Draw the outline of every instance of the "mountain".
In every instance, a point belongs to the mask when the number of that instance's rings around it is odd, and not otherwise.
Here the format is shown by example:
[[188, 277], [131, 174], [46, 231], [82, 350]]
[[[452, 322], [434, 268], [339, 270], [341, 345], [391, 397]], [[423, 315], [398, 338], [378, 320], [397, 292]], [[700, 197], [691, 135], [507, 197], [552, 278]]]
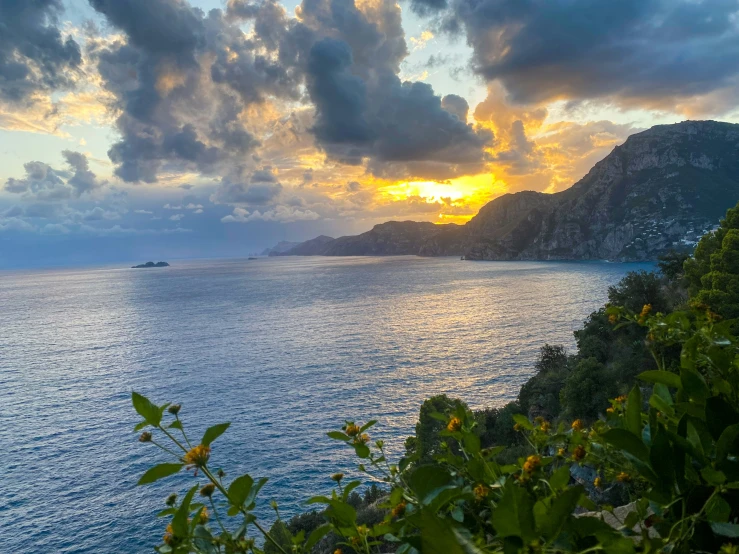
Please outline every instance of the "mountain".
[[262, 255], [271, 256], [281, 255], [282, 254], [303, 243], [299, 242], [282, 241], [273, 247], [265, 249], [262, 253]]
[[370, 256], [397, 255], [415, 255], [419, 253], [425, 244], [443, 234], [452, 233], [461, 227], [455, 224], [438, 225], [430, 222], [396, 221], [391, 221], [382, 224], [378, 224], [369, 231], [355, 236], [345, 236], [334, 239], [324, 236], [309, 240], [278, 255]]
[[281, 256], [286, 255], [298, 255], [305, 256], [322, 255], [323, 252], [327, 245], [336, 241], [336, 239], [325, 235], [321, 235], [313, 239], [300, 243], [289, 243], [296, 245], [289, 249], [281, 252], [277, 252], [269, 255]]
[[[716, 226], [727, 210], [739, 201], [739, 125], [712, 121], [687, 121], [671, 125], [661, 125], [631, 136], [591, 169], [589, 173], [567, 190], [553, 194], [528, 191], [504, 195], [488, 203], [464, 226], [409, 222], [390, 222], [375, 226], [371, 231], [352, 237], [342, 237], [324, 244], [313, 253], [324, 255], [374, 255], [415, 254], [428, 256], [461, 255], [473, 260], [583, 260], [604, 259], [618, 261], [652, 260], [668, 250], [691, 247], [706, 232]], [[292, 255], [296, 248], [285, 252]]]

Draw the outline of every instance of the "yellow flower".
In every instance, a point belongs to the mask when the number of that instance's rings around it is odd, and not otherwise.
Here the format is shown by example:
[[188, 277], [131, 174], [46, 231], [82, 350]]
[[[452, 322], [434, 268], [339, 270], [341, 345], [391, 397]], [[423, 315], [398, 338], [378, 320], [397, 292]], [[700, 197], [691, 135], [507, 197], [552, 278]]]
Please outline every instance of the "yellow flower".
[[360, 427], [352, 423], [348, 424], [345, 428], [346, 434], [351, 437], [357, 436], [360, 432]]
[[337, 548], [334, 552], [333, 554], [343, 554], [342, 550], [339, 548]]
[[184, 461], [187, 465], [195, 467], [201, 467], [205, 466], [209, 458], [211, 449], [207, 446], [200, 444], [187, 452], [184, 457]]
[[357, 532], [361, 535], [367, 535], [369, 534], [369, 530], [367, 526], [363, 524], [357, 527]]
[[601, 488], [602, 484], [602, 480], [600, 477], [596, 477], [593, 483], [596, 488]]
[[550, 430], [551, 426], [551, 424], [547, 421], [542, 421], [540, 426], [540, 430], [544, 432], [548, 432]]
[[369, 441], [369, 435], [365, 434], [361, 434], [363, 435], [356, 436], [353, 442], [355, 445], [358, 444], [367, 444]]
[[538, 455], [533, 455], [528, 457], [523, 467], [524, 471], [528, 473], [533, 473], [541, 464], [541, 459]]
[[614, 314], [610, 314], [608, 318], [609, 323], [614, 324], [618, 321], [618, 317]]
[[209, 483], [205, 485], [200, 489], [200, 493], [202, 496], [210, 498], [213, 494], [215, 490], [215, 486], [213, 483]]
[[474, 494], [477, 500], [481, 500], [487, 497], [490, 493], [490, 489], [483, 484], [478, 484], [474, 489]]
[[456, 432], [460, 430], [462, 426], [462, 422], [459, 418], [455, 417], [452, 417], [449, 422], [447, 426], [447, 430], [451, 432]]
[[627, 398], [627, 396], [626, 395], [622, 395], [618, 397], [614, 400], [618, 403], [622, 403], [626, 402]]
[[582, 445], [578, 445], [575, 449], [572, 456], [575, 461], [579, 461], [585, 458], [586, 454], [587, 454], [585, 449]]
[[624, 482], [624, 483], [632, 481], [631, 480], [631, 476], [625, 472], [621, 472], [616, 477], [619, 482]]
[[203, 524], [207, 523], [209, 519], [209, 514], [207, 508], [208, 507], [203, 506], [200, 512], [200, 523]]
[[561, 457], [562, 457], [566, 454], [566, 450], [563, 448], [559, 448], [557, 452], [557, 455]]
[[168, 524], [166, 528], [165, 533], [163, 537], [163, 542], [167, 544], [171, 544], [173, 542], [174, 538], [174, 533], [173, 528], [171, 524]]
[[523, 428], [522, 427], [519, 423], [515, 423], [513, 427], [514, 431], [519, 431]]
[[400, 503], [393, 508], [391, 513], [392, 517], [396, 518], [400, 517], [405, 513], [406, 507], [406, 502], [402, 501]]
[[572, 423], [571, 428], [576, 431], [581, 431], [584, 427], [584, 425], [581, 419], [577, 419]]
[[609, 414], [613, 414], [614, 412], [614, 408], [612, 407], [610, 407], [606, 409], [606, 412]]

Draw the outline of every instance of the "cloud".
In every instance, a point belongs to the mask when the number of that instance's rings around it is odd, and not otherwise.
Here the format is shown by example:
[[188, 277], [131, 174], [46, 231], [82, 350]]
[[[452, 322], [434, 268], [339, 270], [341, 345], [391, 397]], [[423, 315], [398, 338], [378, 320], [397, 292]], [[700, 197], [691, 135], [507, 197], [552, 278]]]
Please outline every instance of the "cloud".
[[81, 62], [81, 54], [79, 46], [71, 37], [63, 37], [58, 24], [58, 17], [63, 8], [61, 0], [0, 0], [0, 99], [17, 104], [25, 104], [32, 103], [36, 94], [72, 87], [74, 83], [74, 72]]
[[310, 210], [303, 210], [286, 206], [278, 206], [273, 209], [262, 211], [256, 210], [252, 212], [238, 207], [234, 209], [233, 213], [222, 218], [221, 221], [225, 223], [245, 223], [255, 221], [268, 221], [286, 223], [300, 221], [308, 221], [320, 219], [320, 215]]
[[24, 166], [26, 173], [25, 177], [20, 179], [10, 178], [6, 181], [4, 188], [7, 192], [22, 195], [24, 200], [42, 201], [46, 202], [63, 201], [89, 194], [105, 185], [106, 181], [99, 181], [94, 173], [89, 170], [89, 166], [86, 156], [80, 153], [66, 150], [62, 153], [71, 171], [57, 170], [45, 163], [37, 161], [27, 162]]
[[184, 218], [184, 214], [180, 213], [170, 216], [168, 219], [172, 221], [179, 221]]
[[619, 102], [653, 102], [670, 109], [677, 99], [703, 95], [728, 87], [736, 89], [739, 76], [739, 7], [733, 0], [708, 0], [697, 2], [690, 0], [622, 0], [618, 2], [583, 0], [572, 0], [567, 2], [503, 0], [413, 0], [412, 6], [419, 12], [441, 11], [445, 28], [453, 32], [462, 31], [473, 50], [472, 65], [475, 72], [489, 80], [502, 82], [512, 101], [519, 103], [534, 103], [560, 99], [611, 98]]
[[298, 98], [297, 83], [286, 68], [278, 64], [218, 9], [206, 14], [181, 0], [90, 0], [90, 4], [124, 35], [125, 39], [90, 52], [97, 60], [104, 87], [114, 98], [110, 108], [120, 114], [115, 122], [122, 139], [109, 150], [110, 159], [116, 164], [115, 174], [127, 182], [155, 182], [162, 170], [194, 170], [207, 174], [217, 173], [223, 166], [239, 161], [260, 143], [247, 128], [242, 116], [249, 105], [263, 102], [269, 96]]
[[210, 198], [211, 202], [221, 204], [243, 204], [255, 206], [263, 206], [274, 202], [283, 190], [283, 186], [278, 181], [275, 175], [269, 167], [255, 171], [245, 179], [237, 179], [238, 175], [233, 177], [224, 177], [219, 186]]

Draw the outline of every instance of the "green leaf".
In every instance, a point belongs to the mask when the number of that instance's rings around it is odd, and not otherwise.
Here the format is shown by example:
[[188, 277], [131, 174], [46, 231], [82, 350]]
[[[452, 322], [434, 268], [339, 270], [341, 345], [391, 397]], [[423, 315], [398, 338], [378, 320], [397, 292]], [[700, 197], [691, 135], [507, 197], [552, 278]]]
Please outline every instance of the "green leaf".
[[235, 478], [228, 489], [228, 494], [229, 502], [235, 507], [241, 507], [246, 500], [251, 490], [253, 483], [253, 479], [247, 474]]
[[421, 551], [425, 554], [482, 554], [481, 550], [476, 546], [465, 530], [454, 525], [447, 519], [441, 519], [427, 509], [421, 513], [419, 528], [421, 537]]
[[349, 483], [344, 487], [342, 497], [344, 501], [346, 501], [348, 497], [352, 490], [353, 490], [361, 484], [361, 482], [362, 481], [356, 480]]
[[190, 511], [190, 504], [195, 493], [199, 485], [195, 485], [188, 491], [178, 509], [171, 522], [175, 535], [179, 537], [186, 537], [188, 533], [188, 518]]
[[331, 500], [328, 507], [325, 512], [326, 517], [336, 520], [340, 527], [353, 527], [356, 523], [356, 510], [350, 505], [342, 501], [335, 500]]
[[694, 369], [690, 368], [683, 368], [681, 371], [681, 381], [683, 386], [683, 390], [687, 393], [688, 397], [700, 403], [704, 401], [709, 397], [710, 393], [709, 389], [702, 375]]
[[307, 540], [304, 546], [304, 552], [311, 552], [313, 548], [324, 536], [330, 532], [332, 528], [330, 524], [326, 523], [318, 527], [312, 531]]
[[727, 523], [711, 522], [710, 525], [714, 533], [721, 536], [732, 538], [739, 538], [739, 525], [735, 524]]
[[726, 481], [726, 475], [721, 471], [719, 471], [707, 466], [701, 469], [700, 473], [703, 478], [709, 485], [714, 486], [718, 486], [724, 484]]
[[366, 423], [360, 428], [360, 433], [363, 433], [368, 429], [373, 426], [377, 423], [377, 420], [371, 420]]
[[558, 534], [568, 518], [576, 507], [579, 499], [583, 495], [584, 489], [582, 486], [576, 486], [567, 489], [554, 500], [548, 513], [548, 517], [544, 520], [539, 531], [543, 535], [548, 538], [554, 537]]
[[603, 434], [604, 440], [611, 445], [624, 451], [645, 462], [648, 461], [648, 449], [641, 439], [629, 431], [622, 429], [615, 428], [609, 430]]
[[329, 437], [335, 440], [338, 440], [346, 442], [350, 440], [350, 437], [344, 433], [339, 431], [332, 431], [327, 433], [328, 437]]
[[177, 473], [183, 466], [183, 464], [177, 463], [164, 463], [155, 466], [146, 471], [136, 485], [141, 485], [151, 483], [168, 476]]
[[564, 488], [569, 483], [570, 477], [570, 465], [564, 465], [558, 469], [553, 472], [551, 476], [549, 481], [550, 485], [554, 490], [558, 490]]
[[140, 415], [151, 425], [156, 427], [160, 424], [163, 411], [144, 396], [136, 392], [132, 392], [132, 403], [135, 410]]
[[526, 490], [517, 486], [512, 480], [507, 480], [503, 496], [492, 516], [493, 526], [500, 537], [520, 537], [525, 542], [535, 538], [534, 526], [533, 503]]
[[182, 430], [182, 424], [180, 420], [176, 420], [167, 427], [173, 429], [177, 429]]
[[208, 428], [205, 432], [201, 440], [201, 444], [208, 446], [216, 439], [226, 431], [230, 425], [230, 422], [215, 425]]
[[718, 439], [716, 446], [716, 459], [717, 463], [724, 462], [730, 454], [737, 454], [739, 451], [739, 424], [735, 424], [726, 428]]
[[731, 514], [731, 507], [728, 502], [719, 496], [713, 496], [707, 503], [705, 507], [706, 515], [707, 519], [712, 522], [727, 523]]
[[672, 492], [675, 480], [675, 469], [673, 461], [676, 457], [668, 437], [661, 429], [655, 429], [651, 448], [649, 454], [651, 467], [659, 477], [657, 485], [661, 492], [668, 495]]
[[627, 427], [636, 437], [641, 437], [641, 393], [638, 386], [634, 386], [629, 394], [626, 409], [626, 419]]
[[528, 430], [533, 430], [533, 425], [526, 416], [520, 414], [516, 414], [512, 416], [515, 423], [519, 424], [522, 427]]
[[248, 508], [253, 503], [258, 493], [264, 485], [268, 482], [268, 478], [262, 478], [258, 479], [255, 485], [251, 487], [251, 489], [245, 501], [245, 504]]
[[638, 375], [638, 378], [644, 381], [654, 383], [660, 383], [666, 386], [679, 389], [682, 385], [680, 377], [676, 374], [669, 371], [659, 370], [645, 371]]
[[358, 457], [364, 459], [368, 458], [370, 454], [370, 450], [368, 446], [364, 444], [359, 443], [354, 445], [355, 451]]
[[201, 525], [196, 525], [194, 532], [194, 539], [193, 541], [199, 553], [210, 554], [217, 554], [218, 551], [213, 543], [214, 541], [213, 537], [208, 529]]
[[471, 455], [473, 456], [477, 455], [480, 451], [481, 447], [480, 438], [476, 435], [472, 433], [465, 433], [463, 437], [463, 442], [465, 450]]
[[409, 482], [410, 487], [420, 500], [422, 504], [428, 504], [439, 492], [452, 486], [452, 477], [447, 470], [438, 465], [429, 465], [419, 467], [411, 474]]
[[150, 425], [148, 421], [143, 421], [139, 423], [134, 427], [134, 431], [138, 431]]

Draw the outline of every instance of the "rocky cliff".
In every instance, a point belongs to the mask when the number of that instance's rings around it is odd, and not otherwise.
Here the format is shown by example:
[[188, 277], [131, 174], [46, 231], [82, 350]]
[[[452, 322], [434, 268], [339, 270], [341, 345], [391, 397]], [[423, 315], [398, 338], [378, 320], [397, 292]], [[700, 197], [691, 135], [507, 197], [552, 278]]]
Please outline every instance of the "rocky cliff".
[[670, 249], [691, 247], [699, 237], [716, 225], [727, 209], [739, 202], [739, 125], [710, 121], [688, 121], [678, 124], [657, 126], [632, 136], [591, 169], [585, 177], [565, 191], [553, 194], [526, 191], [502, 196], [488, 203], [465, 226], [410, 222], [388, 222], [360, 235], [314, 243], [310, 241], [287, 251], [287, 255], [307, 252], [324, 255], [380, 255], [413, 254], [430, 256], [461, 255], [473, 260], [652, 260]]
[[623, 145], [617, 147], [582, 179], [569, 189], [553, 195], [543, 195], [530, 192], [504, 196], [489, 203], [466, 226], [468, 230], [465, 256], [471, 259], [580, 259], [651, 260], [670, 249], [688, 246], [717, 223], [727, 210], [739, 201], [739, 125], [709, 121], [688, 121], [679, 124], [657, 126], [629, 137]]

